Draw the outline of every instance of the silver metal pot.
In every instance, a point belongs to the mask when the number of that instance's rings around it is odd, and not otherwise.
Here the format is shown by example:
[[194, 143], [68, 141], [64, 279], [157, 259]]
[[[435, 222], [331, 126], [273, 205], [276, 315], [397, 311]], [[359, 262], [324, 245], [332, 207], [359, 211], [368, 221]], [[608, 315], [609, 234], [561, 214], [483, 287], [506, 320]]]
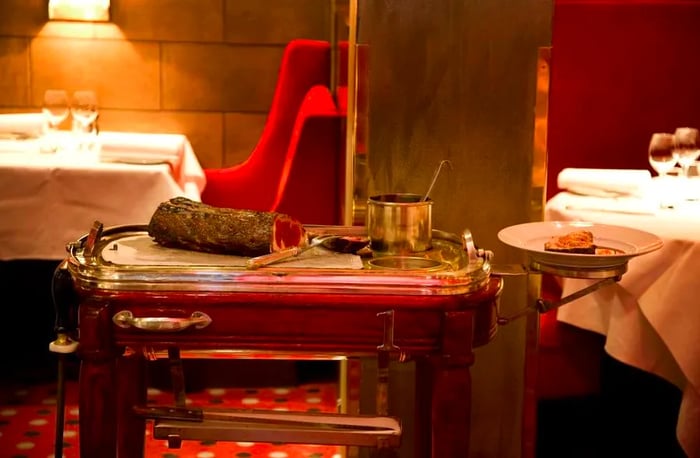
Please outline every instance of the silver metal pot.
[[426, 251], [432, 248], [432, 220], [431, 213], [433, 202], [430, 198], [424, 201], [422, 195], [407, 193], [373, 195], [368, 199], [366, 223], [371, 249], [381, 254], [402, 255]]

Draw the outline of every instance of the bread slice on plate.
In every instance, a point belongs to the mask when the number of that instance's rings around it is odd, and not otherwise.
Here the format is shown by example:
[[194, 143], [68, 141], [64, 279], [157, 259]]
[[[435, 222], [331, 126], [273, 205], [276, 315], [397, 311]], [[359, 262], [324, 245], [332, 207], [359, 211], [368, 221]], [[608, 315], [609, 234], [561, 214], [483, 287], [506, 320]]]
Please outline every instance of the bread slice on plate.
[[576, 231], [570, 232], [561, 236], [554, 236], [544, 244], [545, 251], [578, 254], [596, 254], [596, 246], [594, 243], [592, 232], [585, 230]]

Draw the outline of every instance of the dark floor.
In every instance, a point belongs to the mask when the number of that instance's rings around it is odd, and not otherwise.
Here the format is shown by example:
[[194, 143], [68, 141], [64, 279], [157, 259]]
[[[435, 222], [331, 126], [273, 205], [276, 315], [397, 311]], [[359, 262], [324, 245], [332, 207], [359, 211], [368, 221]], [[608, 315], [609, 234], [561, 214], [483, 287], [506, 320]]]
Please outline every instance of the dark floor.
[[655, 376], [621, 363], [604, 355], [601, 370], [601, 395], [565, 399], [541, 401], [538, 407], [538, 425], [537, 458], [593, 458], [602, 457], [683, 458], [687, 455], [681, 449], [676, 438], [675, 428], [682, 393], [673, 385]]
[[[664, 381], [608, 358], [603, 365], [603, 389], [601, 395], [559, 400], [540, 401], [538, 408], [537, 458], [618, 458], [622, 457], [663, 458], [686, 458], [676, 440], [675, 428], [681, 392]], [[305, 383], [319, 381], [337, 381], [337, 364], [332, 362], [292, 362], [281, 371], [279, 361], [252, 365], [243, 361], [227, 361], [212, 369], [228, 379], [228, 386], [253, 386], [267, 379], [280, 381], [279, 376], [285, 378], [281, 384]], [[34, 367], [5, 366], [9, 371], [0, 376], [0, 390], [7, 381], [24, 384], [43, 383], [56, 379], [56, 357], [50, 354], [51, 358]], [[187, 377], [188, 391], [201, 389], [208, 373], [195, 365], [186, 370], [187, 375], [198, 374], [202, 377]], [[66, 366], [69, 379], [77, 380], [77, 361], [69, 354]], [[162, 370], [156, 369], [151, 373], [165, 381], [168, 376], [167, 367], [163, 366]], [[186, 365], [195, 363], [185, 360]]]
[[[62, 455], [66, 458], [77, 458], [81, 457], [80, 442], [78, 396], [79, 388], [77, 381], [69, 379], [64, 386], [65, 404], [61, 416], [57, 415], [58, 409], [58, 395], [56, 381], [3, 386], [0, 390], [0, 458], [43, 458]], [[254, 387], [223, 387], [218, 385], [195, 391], [188, 391], [187, 398], [189, 405], [210, 409], [238, 408], [253, 403], [257, 408], [266, 410], [281, 409], [320, 412], [335, 412], [337, 408], [337, 384], [333, 383], [314, 383], [291, 386], [286, 384]], [[273, 442], [252, 444], [247, 442], [202, 440], [187, 438], [180, 443], [173, 443], [155, 438], [155, 426], [149, 421], [145, 429], [143, 457], [148, 458], [243, 457], [335, 458], [339, 456], [339, 446], [310, 444], [293, 444]], [[148, 403], [155, 405], [169, 405], [173, 399], [171, 391], [150, 387], [148, 391]], [[57, 421], [61, 418], [61, 452], [56, 453]]]

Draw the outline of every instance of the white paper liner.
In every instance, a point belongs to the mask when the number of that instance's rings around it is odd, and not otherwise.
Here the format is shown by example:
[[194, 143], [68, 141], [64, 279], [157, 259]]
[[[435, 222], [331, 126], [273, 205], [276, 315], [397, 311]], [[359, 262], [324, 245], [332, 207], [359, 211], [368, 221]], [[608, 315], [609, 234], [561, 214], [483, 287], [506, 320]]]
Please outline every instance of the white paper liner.
[[[110, 243], [105, 247], [101, 254], [104, 261], [123, 266], [211, 266], [240, 267], [244, 269], [248, 257], [207, 253], [190, 250], [163, 247], [154, 241], [151, 237], [142, 234], [128, 237], [124, 237]], [[319, 246], [302, 253], [298, 257], [273, 264], [269, 267], [278, 266], [301, 268], [327, 268], [350, 269], [362, 269], [363, 265], [360, 256], [344, 253], [337, 253]]]

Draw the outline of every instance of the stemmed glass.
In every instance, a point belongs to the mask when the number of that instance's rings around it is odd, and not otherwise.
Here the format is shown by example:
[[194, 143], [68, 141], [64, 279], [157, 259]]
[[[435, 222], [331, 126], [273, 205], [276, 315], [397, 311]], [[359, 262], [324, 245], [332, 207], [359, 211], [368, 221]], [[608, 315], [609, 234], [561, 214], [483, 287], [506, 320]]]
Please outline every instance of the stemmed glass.
[[658, 174], [662, 178], [666, 176], [675, 166], [677, 162], [677, 158], [675, 152], [675, 138], [674, 134], [666, 133], [654, 133], [651, 138], [648, 151], [648, 157], [650, 165]]
[[49, 147], [51, 152], [54, 152], [59, 148], [55, 138], [58, 128], [65, 120], [69, 114], [70, 104], [67, 91], [54, 89], [50, 89], [45, 91], [42, 104], [42, 111], [46, 120], [47, 130], [46, 134], [50, 143]]
[[74, 92], [73, 97], [73, 102], [71, 106], [71, 112], [74, 118], [85, 131], [94, 123], [97, 118], [98, 114], [97, 99], [96, 94], [92, 91], [83, 90]]
[[96, 133], [94, 124], [98, 116], [98, 112], [97, 97], [94, 91], [86, 90], [80, 90], [73, 93], [71, 108], [71, 113], [74, 120], [74, 129], [79, 137], [78, 149], [83, 150], [90, 149], [90, 137]]
[[651, 166], [659, 175], [659, 179], [657, 191], [655, 194], [659, 199], [659, 203], [662, 208], [673, 208], [675, 199], [674, 196], [675, 192], [665, 178], [670, 171], [676, 166], [677, 161], [675, 153], [675, 138], [674, 134], [668, 133], [654, 133], [651, 138], [648, 150], [648, 159]]
[[689, 169], [700, 156], [700, 145], [698, 145], [698, 138], [700, 134], [697, 128], [681, 127], [675, 130], [674, 137], [675, 142], [674, 151], [674, 156], [681, 167], [682, 171], [682, 177], [688, 178], [689, 174]]

